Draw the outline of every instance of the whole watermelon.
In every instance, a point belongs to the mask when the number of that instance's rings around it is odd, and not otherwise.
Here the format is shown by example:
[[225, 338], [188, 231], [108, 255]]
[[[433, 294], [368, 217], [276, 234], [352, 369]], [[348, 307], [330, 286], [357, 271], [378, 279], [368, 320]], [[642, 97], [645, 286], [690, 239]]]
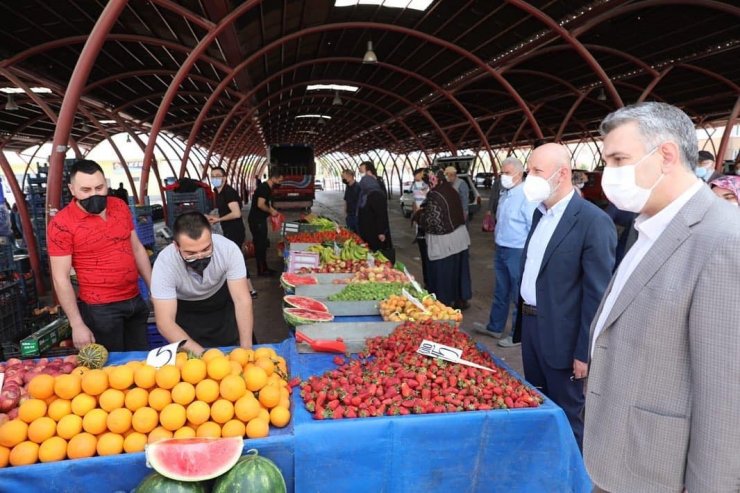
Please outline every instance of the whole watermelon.
[[135, 493], [206, 493], [207, 490], [202, 482], [188, 482], [173, 480], [154, 472], [145, 478], [137, 487]]
[[285, 481], [280, 471], [272, 460], [259, 456], [257, 450], [251, 449], [237, 463], [231, 470], [217, 479], [211, 493], [286, 493], [286, 486]]

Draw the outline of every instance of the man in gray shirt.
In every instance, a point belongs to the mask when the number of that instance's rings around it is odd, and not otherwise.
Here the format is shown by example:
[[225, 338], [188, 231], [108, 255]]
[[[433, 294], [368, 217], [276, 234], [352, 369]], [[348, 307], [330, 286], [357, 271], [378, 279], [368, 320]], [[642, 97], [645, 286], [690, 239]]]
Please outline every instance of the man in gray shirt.
[[153, 267], [151, 287], [151, 296], [159, 332], [170, 342], [185, 340], [184, 348], [199, 354], [203, 352], [204, 348], [237, 345], [250, 349], [253, 342], [253, 321], [252, 300], [247, 286], [245, 265], [239, 248], [231, 241], [221, 235], [212, 235], [210, 224], [205, 216], [198, 212], [188, 212], [177, 217], [173, 226], [174, 241], [160, 253]]
[[448, 182], [451, 183], [460, 196], [464, 215], [466, 222], [469, 220], [469, 195], [470, 190], [468, 185], [464, 180], [457, 178], [457, 169], [453, 166], [449, 166], [443, 171]]

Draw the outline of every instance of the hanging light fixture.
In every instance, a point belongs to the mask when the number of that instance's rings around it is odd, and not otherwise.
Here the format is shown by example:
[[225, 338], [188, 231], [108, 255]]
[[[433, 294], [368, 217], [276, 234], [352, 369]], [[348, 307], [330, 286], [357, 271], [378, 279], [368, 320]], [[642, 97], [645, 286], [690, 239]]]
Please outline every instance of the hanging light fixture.
[[335, 95], [332, 101], [332, 105], [336, 106], [340, 106], [342, 105], [342, 101], [339, 95], [339, 91], [335, 91]]
[[374, 64], [378, 62], [377, 56], [373, 50], [372, 41], [368, 41], [367, 46], [367, 50], [363, 58], [363, 64]]
[[130, 135], [128, 134], [127, 133], [126, 142], [126, 143], [130, 143], [132, 142], [131, 139]]
[[14, 94], [8, 94], [7, 97], [7, 101], [5, 106], [5, 110], [10, 111], [15, 111], [19, 109], [19, 105], [15, 102], [15, 98]]
[[597, 100], [602, 101], [606, 101], [607, 99], [604, 88], [602, 87], [597, 97]]

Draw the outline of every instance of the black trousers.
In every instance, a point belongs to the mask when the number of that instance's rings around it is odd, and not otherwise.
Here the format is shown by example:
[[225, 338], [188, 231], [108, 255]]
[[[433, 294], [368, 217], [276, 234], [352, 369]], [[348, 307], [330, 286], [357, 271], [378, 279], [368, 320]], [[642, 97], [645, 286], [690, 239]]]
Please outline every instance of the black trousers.
[[148, 349], [147, 334], [147, 321], [149, 314], [149, 307], [138, 294], [136, 297], [123, 301], [104, 304], [89, 304], [79, 301], [78, 306], [83, 320], [93, 333], [96, 342], [103, 345], [110, 351], [140, 351]]
[[267, 260], [266, 262], [268, 243], [268, 229], [267, 220], [250, 221], [249, 226], [255, 249], [255, 254], [258, 274], [261, 274], [268, 270]]

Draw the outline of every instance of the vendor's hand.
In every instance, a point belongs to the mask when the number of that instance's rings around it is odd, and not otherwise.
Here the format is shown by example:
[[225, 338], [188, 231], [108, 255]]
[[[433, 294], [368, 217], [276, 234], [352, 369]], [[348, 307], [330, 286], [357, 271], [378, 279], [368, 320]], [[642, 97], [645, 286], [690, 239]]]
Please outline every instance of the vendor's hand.
[[574, 379], [578, 380], [586, 378], [588, 374], [588, 366], [586, 362], [583, 362], [577, 359], [573, 359], [573, 373]]
[[192, 339], [188, 339], [180, 348], [189, 351], [190, 351], [199, 356], [206, 350], [203, 347]]
[[220, 218], [216, 216], [211, 215], [207, 215], [209, 216], [206, 216], [210, 224], [214, 224], [220, 222]]
[[273, 217], [278, 215], [280, 213], [277, 210], [273, 209], [272, 209], [270, 213], [271, 217], [272, 215]]
[[95, 343], [95, 339], [94, 335], [87, 325], [82, 322], [80, 325], [72, 327], [72, 335], [74, 346], [75, 348], [79, 349], [90, 343]]
[[379, 234], [378, 237], [378, 238], [381, 242], [385, 242], [386, 238], [387, 237], [383, 234]]
[[246, 349], [252, 349], [252, 343], [251, 339], [247, 341], [240, 340], [240, 347]]

